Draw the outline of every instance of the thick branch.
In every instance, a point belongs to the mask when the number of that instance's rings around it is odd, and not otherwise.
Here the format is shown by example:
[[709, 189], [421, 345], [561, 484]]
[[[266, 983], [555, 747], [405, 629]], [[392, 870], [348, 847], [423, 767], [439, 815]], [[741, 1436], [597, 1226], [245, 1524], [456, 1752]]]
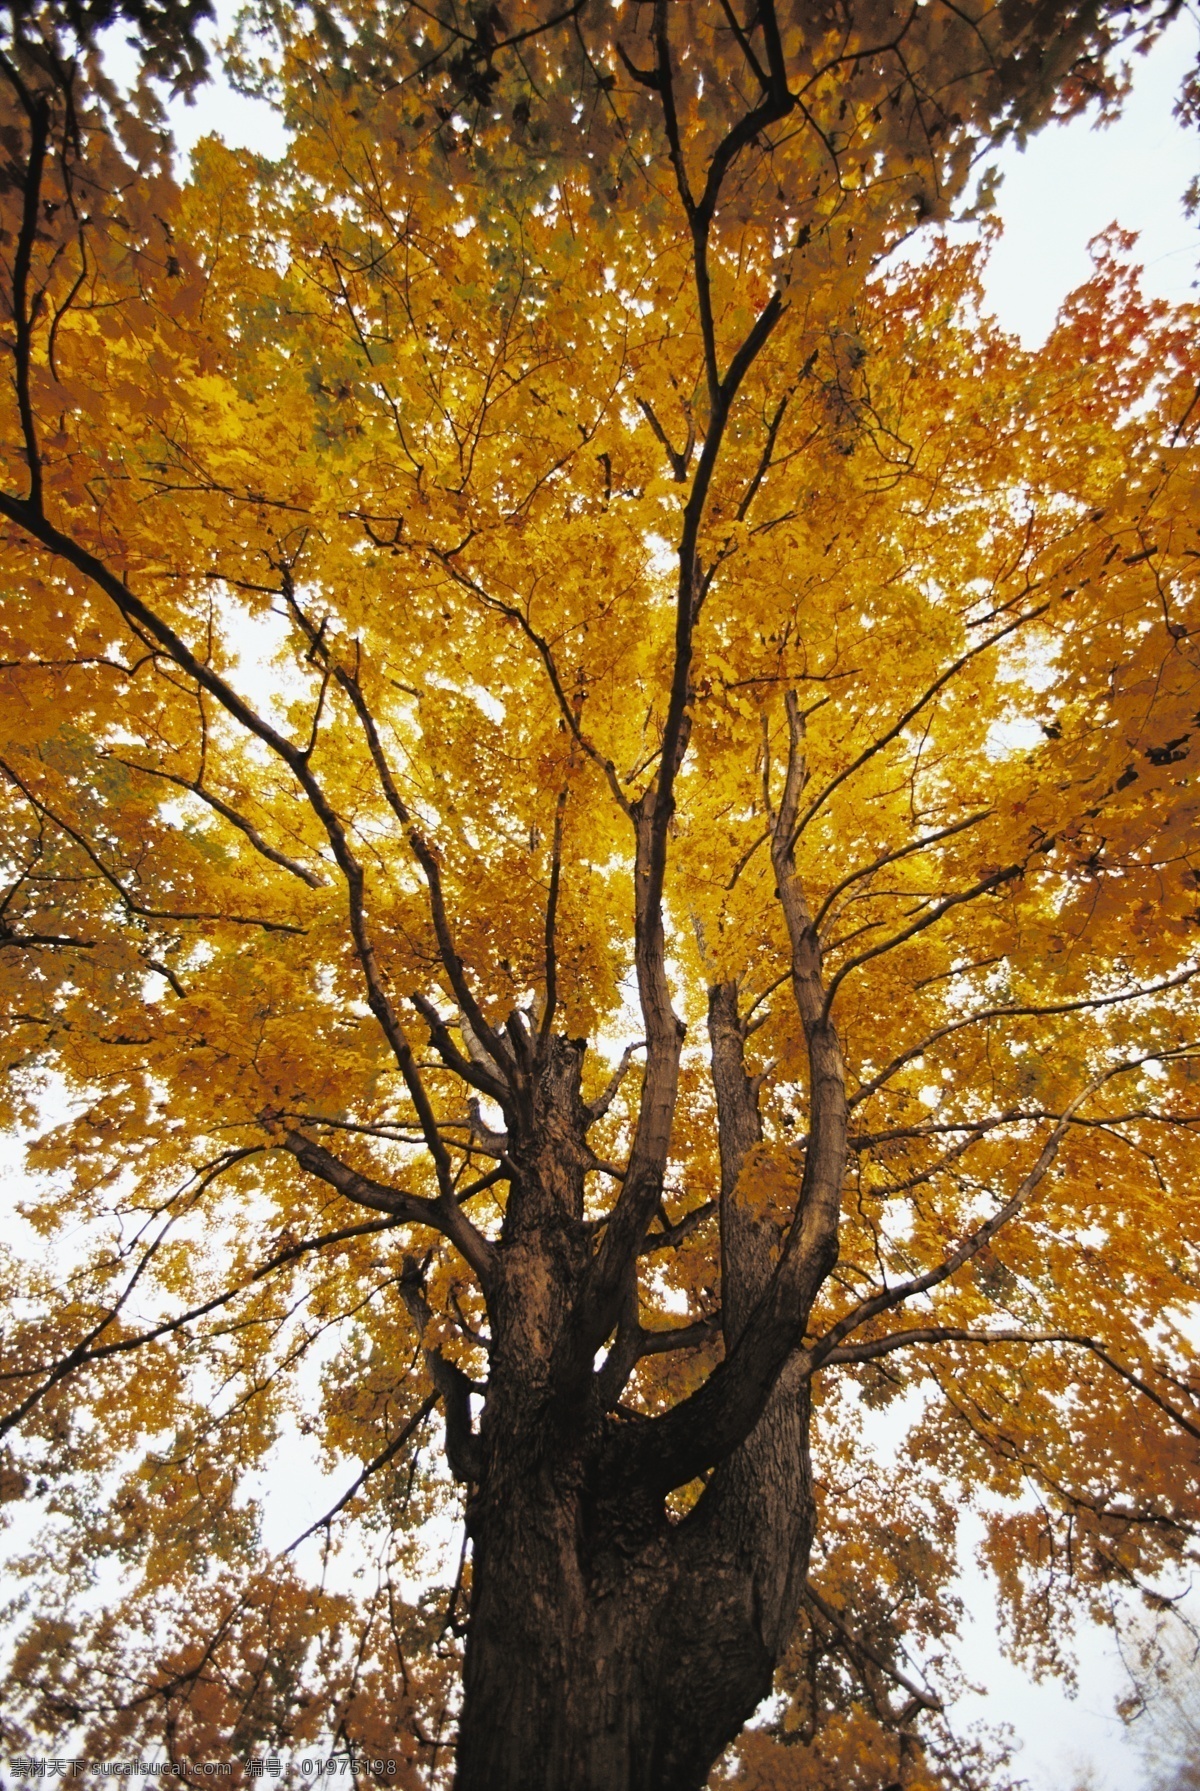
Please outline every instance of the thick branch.
[[719, 1312], [686, 1325], [660, 1330], [647, 1330], [637, 1321], [635, 1296], [633, 1320], [619, 1328], [613, 1345], [597, 1376], [597, 1402], [601, 1410], [611, 1410], [618, 1400], [636, 1364], [645, 1357], [708, 1347], [721, 1337], [721, 1316]]
[[683, 1326], [657, 1330], [641, 1329], [639, 1335], [639, 1358], [682, 1350], [689, 1350], [704, 1347], [716, 1341], [721, 1333], [721, 1314], [717, 1312]]
[[[590, 1360], [614, 1325], [626, 1270], [636, 1255], [660, 1200], [676, 1099], [683, 1026], [674, 1014], [666, 975], [662, 907], [669, 827], [674, 808], [674, 783], [686, 752], [691, 725], [688, 710], [693, 632], [698, 612], [696, 597], [696, 543], [730, 411], [743, 380], [783, 313], [783, 299], [775, 292], [738, 349], [716, 391], [716, 400], [685, 512], [680, 543], [673, 670], [658, 773], [631, 811], [635, 825], [635, 961], [648, 1055], [637, 1128], [624, 1184], [593, 1263], [584, 1297], [578, 1308], [569, 1354], [573, 1373]], [[665, 46], [665, 14], [659, 9], [660, 45]]]
[[556, 926], [561, 873], [563, 821], [568, 792], [565, 786], [560, 792], [556, 804], [553, 831], [550, 884], [544, 921], [544, 965], [545, 987], [543, 1011], [539, 1029], [539, 1039], [544, 1042], [549, 1036], [558, 1004]]
[[720, 1199], [721, 1291], [724, 1328], [727, 1347], [735, 1342], [771, 1277], [779, 1242], [778, 1231], [769, 1214], [755, 1212], [752, 1201], [735, 1197], [746, 1156], [762, 1137], [756, 1083], [746, 1074], [744, 1059], [745, 1028], [737, 1012], [737, 983], [728, 981], [708, 990], [708, 1019], [712, 1077], [717, 1103], [718, 1137], [721, 1170]]
[[775, 824], [772, 857], [792, 952], [792, 984], [809, 1054], [811, 1125], [797, 1207], [777, 1267], [723, 1363], [695, 1393], [667, 1412], [631, 1430], [618, 1444], [630, 1470], [663, 1490], [684, 1483], [724, 1459], [749, 1435], [762, 1413], [784, 1367], [801, 1342], [812, 1302], [836, 1259], [838, 1223], [847, 1146], [845, 1076], [837, 1035], [828, 1017], [818, 943], [793, 859], [794, 820], [806, 778], [803, 750], [803, 722], [794, 693], [788, 693], [789, 759], [782, 800]]
[[637, 402], [658, 441], [666, 453], [671, 466], [674, 480], [678, 483], [685, 483], [688, 466], [694, 446], [694, 431], [689, 419], [689, 432], [686, 446], [683, 451], [674, 449], [663, 427], [649, 402], [638, 396]]
[[83, 940], [64, 935], [33, 933], [15, 933], [5, 921], [0, 920], [0, 950], [9, 949], [35, 950], [62, 947], [88, 951], [95, 949], [95, 942]]
[[454, 1043], [447, 1021], [442, 1018], [433, 1002], [419, 992], [413, 992], [409, 998], [427, 1024], [431, 1043], [448, 1068], [470, 1085], [501, 1105], [507, 1100], [509, 1092], [506, 1085], [495, 1072], [496, 1067], [489, 1054], [486, 1061], [490, 1068], [478, 1060], [479, 1052], [474, 1058], [461, 1052]]
[[635, 806], [636, 829], [635, 882], [635, 960], [647, 1045], [647, 1062], [634, 1138], [622, 1187], [589, 1270], [582, 1295], [576, 1306], [564, 1366], [568, 1379], [588, 1373], [595, 1354], [616, 1325], [627, 1280], [651, 1221], [660, 1207], [678, 1085], [679, 1064], [684, 1028], [673, 1011], [666, 971], [661, 903], [651, 903], [649, 858], [654, 831], [655, 790], [654, 786]]
[[30, 391], [33, 321], [28, 295], [28, 284], [39, 221], [42, 177], [49, 134], [49, 102], [39, 95], [27, 105], [30, 125], [30, 147], [25, 176], [22, 218], [13, 262], [12, 291], [14, 330], [15, 383], [24, 450], [29, 476], [28, 508], [40, 516], [43, 502], [41, 461]]
[[847, 1113], [845, 1074], [838, 1038], [829, 1016], [829, 998], [824, 988], [819, 941], [796, 870], [794, 857], [795, 817], [807, 778], [803, 749], [803, 721], [794, 691], [786, 696], [789, 737], [789, 757], [784, 789], [774, 831], [772, 861], [792, 954], [792, 987], [808, 1051], [810, 1082], [810, 1125], [800, 1197], [779, 1270], [798, 1278], [794, 1291], [805, 1311], [836, 1258], [842, 1182], [846, 1163]]
[[495, 1260], [494, 1246], [480, 1233], [452, 1195], [430, 1200], [384, 1185], [351, 1168], [323, 1146], [299, 1132], [289, 1129], [283, 1135], [282, 1144], [308, 1172], [318, 1177], [356, 1204], [431, 1228], [449, 1239], [475, 1272], [485, 1290], [491, 1283]]
[[648, 1232], [640, 1247], [639, 1255], [651, 1255], [662, 1249], [676, 1249], [703, 1223], [718, 1211], [717, 1204], [710, 1200], [690, 1210], [674, 1224], [664, 1224], [661, 1230]]

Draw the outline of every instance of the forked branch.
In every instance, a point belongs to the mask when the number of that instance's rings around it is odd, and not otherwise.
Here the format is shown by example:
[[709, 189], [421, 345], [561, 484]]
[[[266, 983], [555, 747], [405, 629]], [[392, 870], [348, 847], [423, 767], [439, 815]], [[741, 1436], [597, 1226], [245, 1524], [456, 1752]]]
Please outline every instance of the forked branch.
[[452, 1194], [431, 1200], [388, 1186], [358, 1172], [314, 1140], [293, 1129], [286, 1130], [280, 1144], [295, 1157], [299, 1165], [356, 1204], [434, 1229], [450, 1240], [477, 1275], [485, 1292], [492, 1280], [495, 1263], [495, 1247], [480, 1233]]

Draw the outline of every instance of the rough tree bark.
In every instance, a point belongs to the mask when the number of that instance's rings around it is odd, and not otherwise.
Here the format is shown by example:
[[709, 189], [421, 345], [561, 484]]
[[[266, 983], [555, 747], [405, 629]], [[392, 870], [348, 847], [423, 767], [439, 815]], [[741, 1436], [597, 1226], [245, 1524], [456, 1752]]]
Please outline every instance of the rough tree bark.
[[[716, 1758], [767, 1693], [796, 1617], [812, 1531], [806, 1367], [801, 1359], [779, 1377], [747, 1439], [712, 1470], [704, 1493], [682, 1521], [671, 1521], [654, 1478], [632, 1471], [626, 1436], [640, 1427], [632, 1416], [598, 1410], [602, 1398], [564, 1395], [556, 1371], [569, 1315], [586, 1275], [582, 1191], [587, 1115], [578, 1095], [579, 1047], [556, 1038], [538, 1081], [541, 1136], [525, 1145], [510, 1137], [515, 1178], [506, 1222], [503, 1281], [494, 1298], [492, 1382], [479, 1439], [479, 1475], [467, 1508], [474, 1566], [456, 1785], [463, 1791], [697, 1791]], [[779, 1253], [769, 1225], [737, 1211], [733, 1193], [745, 1152], [759, 1137], [755, 1086], [745, 1074], [735, 989], [728, 983], [712, 990], [710, 1032], [722, 1130], [722, 1204], [731, 1221], [725, 1235], [726, 1338], [734, 1344], [768, 1285]], [[619, 1326], [607, 1362], [634, 1365], [636, 1311]], [[622, 1376], [602, 1370], [596, 1380], [615, 1402]]]

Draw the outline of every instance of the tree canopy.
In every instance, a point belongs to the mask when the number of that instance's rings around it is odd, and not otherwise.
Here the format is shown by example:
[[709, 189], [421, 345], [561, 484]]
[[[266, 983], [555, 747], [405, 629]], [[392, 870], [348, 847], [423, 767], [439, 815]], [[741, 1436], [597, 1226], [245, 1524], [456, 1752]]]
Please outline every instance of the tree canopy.
[[[178, 179], [151, 78], [199, 79], [198, 7], [124, 11], [150, 52], [131, 96], [106, 80], [93, 35], [114, 10], [14, 8], [3, 41], [0, 826], [5, 1125], [26, 1147], [20, 1230], [5, 1248], [0, 1481], [23, 1549], [0, 1734], [9, 1747], [208, 1760], [333, 1748], [397, 1764], [380, 1782], [500, 1790], [700, 1787], [714, 1770], [750, 1788], [996, 1785], [1000, 1754], [950, 1726], [961, 1510], [977, 1513], [1012, 1647], [1036, 1668], [1061, 1666], [1070, 1614], [1169, 1590], [1196, 1537], [1198, 1004], [1197, 315], [1143, 298], [1129, 240], [1111, 232], [1042, 351], [1027, 352], [983, 313], [979, 251], [936, 234], [1000, 137], [1120, 93], [1116, 54], [1151, 10], [864, 4], [814, 7], [643, 6], [263, 8], [237, 66], [284, 108], [292, 149], [279, 165], [208, 139]], [[266, 1547], [262, 1513], [298, 1451], [336, 1473], [337, 1497], [301, 1548]], [[774, 1682], [773, 1715], [713, 1767]], [[431, 1559], [463, 1516], [472, 1547]]]

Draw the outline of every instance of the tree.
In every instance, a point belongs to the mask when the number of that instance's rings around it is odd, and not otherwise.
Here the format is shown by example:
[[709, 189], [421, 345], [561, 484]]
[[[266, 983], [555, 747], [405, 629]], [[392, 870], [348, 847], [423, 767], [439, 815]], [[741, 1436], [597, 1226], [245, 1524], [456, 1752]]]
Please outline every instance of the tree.
[[1200, 1781], [1200, 1718], [1195, 1677], [1196, 1650], [1193, 1634], [1176, 1623], [1158, 1638], [1147, 1638], [1147, 1652], [1157, 1656], [1152, 1684], [1143, 1691], [1144, 1707], [1139, 1721], [1143, 1732], [1139, 1737], [1154, 1775], [1152, 1783], [1156, 1791], [1192, 1791]]
[[[40, 1245], [9, 1257], [4, 1489], [49, 1506], [25, 1567], [38, 1591], [11, 1663], [11, 1741], [83, 1734], [89, 1752], [159, 1741], [179, 1761], [334, 1742], [428, 1784], [451, 1769], [459, 1791], [699, 1787], [781, 1673], [782, 1714], [743, 1746], [741, 1771], [773, 1784], [965, 1783], [928, 1677], [951, 1646], [956, 1486], [981, 1502], [1016, 1647], [1051, 1663], [1061, 1611], [1160, 1576], [1192, 1546], [1199, 1409], [1184, 1314], [1195, 1300], [1195, 1002], [1195, 317], [1145, 302], [1116, 235], [1036, 357], [981, 318], [975, 253], [941, 244], [913, 267], [886, 258], [921, 221], [946, 215], [990, 140], [1119, 89], [1106, 60], [1145, 12], [924, 6], [742, 15], [724, 1], [684, 8], [270, 13], [272, 81], [295, 137], [281, 168], [208, 142], [179, 189], [148, 83], [126, 103], [50, 13], [14, 13], [4, 54], [5, 524], [4, 953], [11, 1106], [43, 1188], [22, 1209]], [[377, 1580], [313, 1583], [260, 1544], [255, 1473], [296, 1429], [362, 1469], [316, 1530]], [[446, 1604], [405, 1596], [426, 1520], [453, 1506], [442, 1453], [471, 1539]], [[909, 1439], [894, 1464], [872, 1448], [873, 1414], [895, 1404]]]

